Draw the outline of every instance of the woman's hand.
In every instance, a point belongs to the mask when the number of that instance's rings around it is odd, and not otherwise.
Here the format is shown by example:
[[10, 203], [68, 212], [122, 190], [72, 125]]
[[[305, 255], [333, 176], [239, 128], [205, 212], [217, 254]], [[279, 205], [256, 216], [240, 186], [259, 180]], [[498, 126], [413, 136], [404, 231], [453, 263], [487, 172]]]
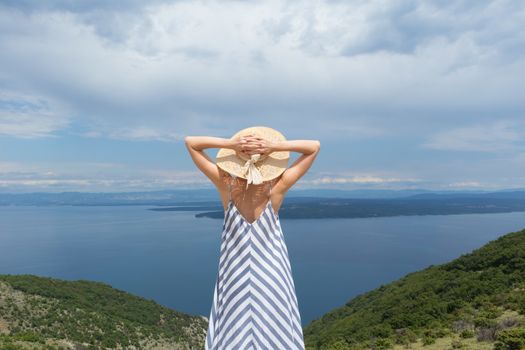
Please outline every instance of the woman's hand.
[[238, 137], [232, 140], [231, 143], [232, 143], [230, 148], [239, 153], [245, 154], [246, 156], [250, 156], [250, 153], [248, 153], [251, 147], [248, 143], [248, 140], [246, 136], [238, 136]]
[[248, 135], [240, 136], [233, 140], [232, 149], [245, 155], [249, 157], [254, 154], [268, 154], [273, 152], [273, 148], [274, 144], [258, 136], [253, 134]]
[[253, 154], [260, 154], [265, 156], [275, 151], [275, 143], [260, 137], [256, 135], [250, 134], [240, 138], [241, 140], [243, 153], [250, 157]]

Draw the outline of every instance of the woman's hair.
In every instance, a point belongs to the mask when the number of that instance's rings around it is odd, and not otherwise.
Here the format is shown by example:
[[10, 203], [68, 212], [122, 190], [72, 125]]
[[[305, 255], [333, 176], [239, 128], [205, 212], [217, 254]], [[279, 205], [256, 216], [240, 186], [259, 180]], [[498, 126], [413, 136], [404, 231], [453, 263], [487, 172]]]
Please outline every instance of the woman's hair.
[[267, 199], [271, 187], [280, 177], [265, 181], [261, 184], [257, 185], [249, 184], [247, 189], [246, 186], [247, 180], [243, 178], [229, 173], [221, 169], [221, 177], [226, 185], [231, 185], [231, 194], [234, 202], [238, 202], [246, 199], [246, 193], [250, 194], [249, 198], [253, 201], [260, 202], [259, 198], [263, 198]]

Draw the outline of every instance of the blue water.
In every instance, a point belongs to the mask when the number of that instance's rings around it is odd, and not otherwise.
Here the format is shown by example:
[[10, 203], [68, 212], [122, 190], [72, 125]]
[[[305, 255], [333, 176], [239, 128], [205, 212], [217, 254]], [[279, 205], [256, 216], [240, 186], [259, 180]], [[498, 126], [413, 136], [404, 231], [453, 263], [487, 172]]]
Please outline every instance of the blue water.
[[[22, 274], [27, 273], [73, 280], [84, 279], [106, 282], [114, 287], [154, 300], [163, 305], [188, 313], [209, 316], [219, 257], [221, 219], [197, 218], [190, 212], [162, 212], [146, 210], [150, 206], [109, 206], [87, 207], [63, 206], [21, 207], [0, 207], [0, 273]], [[525, 212], [513, 213], [392, 217], [388, 218], [281, 220], [290, 257], [303, 325], [332, 309], [341, 306], [352, 297], [432, 264], [443, 263], [470, 251], [504, 234], [525, 228]]]

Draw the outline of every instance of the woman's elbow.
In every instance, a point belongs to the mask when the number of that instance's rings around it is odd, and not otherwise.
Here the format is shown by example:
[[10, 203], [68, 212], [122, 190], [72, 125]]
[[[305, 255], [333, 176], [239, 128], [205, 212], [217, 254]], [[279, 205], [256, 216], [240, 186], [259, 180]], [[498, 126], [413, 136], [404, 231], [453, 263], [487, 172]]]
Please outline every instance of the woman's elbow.
[[315, 151], [316, 153], [319, 152], [320, 148], [321, 145], [319, 140], [314, 140]]
[[190, 146], [193, 139], [193, 137], [191, 136], [186, 136], [184, 139], [184, 143], [188, 146]]

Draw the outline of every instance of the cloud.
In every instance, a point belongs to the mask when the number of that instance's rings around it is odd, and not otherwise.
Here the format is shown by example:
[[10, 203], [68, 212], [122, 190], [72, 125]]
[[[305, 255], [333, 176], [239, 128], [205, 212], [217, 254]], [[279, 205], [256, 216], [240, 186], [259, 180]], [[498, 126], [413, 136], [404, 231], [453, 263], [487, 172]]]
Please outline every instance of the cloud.
[[0, 90], [0, 135], [6, 135], [24, 138], [53, 137], [55, 132], [65, 128], [69, 125], [70, 121], [60, 105], [46, 98], [46, 97], [22, 94], [17, 94], [10, 91]]
[[129, 128], [129, 127], [110, 131], [106, 133], [99, 131], [89, 131], [77, 133], [77, 135], [88, 138], [106, 138], [119, 140], [138, 141], [152, 141], [173, 142], [182, 141], [186, 135], [181, 134], [174, 132], [166, 131], [149, 127], [135, 127]]
[[[66, 0], [34, 1], [1, 1], [0, 8], [0, 127], [0, 142], [10, 137], [29, 139], [64, 135], [71, 148], [75, 142], [94, 142], [101, 138], [135, 141], [181, 142], [183, 135], [202, 134], [228, 137], [241, 128], [257, 124], [277, 127], [289, 138], [320, 139], [326, 151], [340, 152], [341, 146], [363, 147], [356, 163], [367, 167], [379, 146], [393, 156], [378, 160], [392, 169], [410, 167], [412, 171], [393, 175], [368, 171], [358, 174], [332, 174], [324, 186], [381, 186], [436, 185], [422, 179], [441, 178], [444, 184], [474, 181], [487, 184], [489, 173], [497, 183], [504, 168], [512, 184], [517, 184], [522, 162], [524, 95], [522, 89], [525, 66], [524, 4], [518, 0], [496, 0], [488, 2], [457, 1], [337, 1], [106, 1], [74, 2]], [[429, 158], [428, 150], [481, 151], [478, 159]], [[47, 170], [61, 175], [59, 166]], [[117, 180], [115, 173], [108, 170], [107, 177]], [[73, 173], [67, 179], [83, 179]], [[487, 177], [478, 179], [475, 172]]]
[[[119, 163], [81, 162], [70, 162], [56, 163], [52, 165], [40, 163], [0, 162], [0, 189], [11, 192], [31, 192], [37, 189], [45, 191], [69, 191], [73, 190], [88, 191], [100, 191], [153, 190], [171, 188], [187, 188], [193, 186], [197, 188], [209, 188], [213, 187], [208, 180], [201, 172], [194, 170], [189, 171], [146, 167], [141, 168]], [[373, 173], [367, 174], [349, 175], [343, 172], [328, 174], [310, 174], [306, 178], [300, 179], [297, 188], [319, 187], [343, 189], [362, 188], [369, 186], [377, 188], [391, 188], [391, 185], [403, 185], [409, 187], [423, 182], [419, 179], [410, 178], [381, 176]]]
[[0, 162], [0, 190], [4, 192], [32, 192], [37, 190], [53, 192], [60, 191], [84, 191], [88, 192], [99, 191], [131, 191], [154, 190], [170, 188], [210, 187], [209, 180], [201, 173], [197, 171], [189, 171], [151, 168], [145, 167], [135, 167], [121, 163], [101, 162], [56, 162], [52, 164], [47, 164], [43, 162]]
[[[198, 170], [185, 170], [127, 164], [112, 162], [56, 162], [52, 164], [44, 162], [0, 162], [0, 192], [30, 192], [41, 191], [50, 192], [73, 191], [98, 192], [141, 191], [170, 189], [213, 188], [213, 184]], [[466, 175], [464, 180], [456, 181], [448, 181], [455, 176], [443, 179], [433, 179], [427, 176], [410, 176], [400, 173], [396, 174], [388, 170], [379, 170], [375, 171], [347, 172], [320, 172], [312, 171], [298, 181], [295, 189], [319, 188], [345, 190], [360, 189], [430, 189], [438, 190], [480, 188], [490, 189], [513, 188], [523, 188], [523, 175], [516, 176], [507, 174], [500, 176], [495, 180], [486, 180], [482, 178], [482, 174]], [[413, 169], [405, 169], [405, 172], [418, 173]]]
[[428, 183], [421, 178], [411, 177], [400, 173], [396, 174], [394, 172], [385, 170], [377, 170], [375, 171], [340, 171], [336, 172], [332, 171], [328, 172], [323, 171], [317, 172], [313, 171], [308, 173], [305, 177], [300, 179], [297, 186], [299, 188], [308, 188], [312, 187], [321, 188], [347, 189], [370, 188], [407, 188], [416, 187]]
[[40, 191], [70, 191], [74, 190], [90, 192], [95, 191], [101, 191], [114, 192], [116, 188], [119, 191], [131, 191], [158, 190], [176, 186], [184, 185], [184, 189], [191, 185], [199, 184], [194, 179], [190, 181], [177, 181], [166, 179], [143, 179], [139, 178], [133, 179], [99, 179], [95, 178], [83, 179], [72, 178], [68, 179], [8, 179], [6, 180], [0, 179], [0, 188], [5, 188], [11, 191], [19, 192], [26, 191], [34, 191], [37, 189]]
[[[373, 130], [370, 120], [375, 120], [391, 132], [402, 131], [402, 125], [426, 125], [425, 120], [457, 121], [459, 111], [468, 111], [490, 119], [490, 114], [499, 111], [508, 119], [518, 118], [523, 102], [520, 73], [525, 69], [520, 26], [523, 14], [517, 1], [496, 1], [492, 3], [395, 1], [385, 3], [362, 1], [283, 2], [193, 1], [143, 3], [99, 2], [81, 4], [64, 1], [37, 3], [24, 1], [4, 3], [0, 10], [0, 88], [15, 87], [26, 94], [49, 97], [68, 106], [71, 115], [85, 126], [87, 135], [114, 135], [124, 124], [131, 128], [149, 128], [176, 134], [187, 134], [208, 131], [217, 133], [234, 131], [217, 120], [226, 120], [235, 126], [245, 121], [287, 124], [290, 131], [300, 120], [324, 121], [326, 125], [344, 125], [349, 122]], [[338, 130], [317, 129], [319, 136], [335, 136]]]
[[403, 182], [416, 182], [421, 181], [417, 179], [413, 179], [393, 178], [383, 178], [375, 176], [355, 176], [350, 178], [342, 177], [322, 177], [318, 179], [308, 181], [311, 184], [339, 184], [343, 183], [345, 184], [349, 183], [354, 184], [366, 184], [377, 183], [384, 184], [382, 183]]
[[525, 146], [524, 142], [525, 138], [525, 124], [506, 120], [501, 120], [490, 124], [480, 124], [450, 129], [431, 136], [426, 142], [422, 144], [422, 147], [439, 150], [466, 151], [491, 152], [496, 152], [512, 150], [524, 150]]
[[97, 173], [101, 170], [112, 171], [118, 171], [126, 168], [125, 164], [109, 162], [92, 162], [88, 161], [80, 162], [65, 162], [67, 163], [56, 162], [52, 164], [44, 162], [8, 162], [0, 161], [0, 177], [4, 179], [10, 178], [17, 179], [30, 177], [34, 179], [42, 177], [47, 178], [50, 176], [61, 176], [58, 174], [70, 174], [74, 173], [83, 174]]
[[[517, 35], [523, 15], [520, 1], [499, 1], [485, 2], [459, 1], [416, 1], [396, 0], [385, 2], [357, 1], [324, 1], [312, 3], [290, 2], [281, 8], [280, 15], [264, 21], [265, 27], [272, 36], [275, 42], [284, 41], [313, 55], [338, 55], [349, 56], [387, 52], [402, 54], [416, 54], [419, 49], [432, 44], [434, 40], [444, 40], [452, 43], [469, 36], [476, 44], [483, 45], [505, 46], [523, 43], [524, 37]], [[500, 25], [501, 16], [506, 18], [506, 26]]]
[[449, 186], [450, 187], [455, 188], [459, 188], [484, 187], [480, 182], [476, 181], [463, 181], [459, 182], [450, 183]]
[[167, 132], [147, 127], [139, 127], [137, 128], [116, 130], [109, 135], [110, 138], [118, 139], [133, 140], [150, 140], [170, 142], [176, 141], [180, 141], [184, 139], [185, 135], [180, 134], [173, 132]]

